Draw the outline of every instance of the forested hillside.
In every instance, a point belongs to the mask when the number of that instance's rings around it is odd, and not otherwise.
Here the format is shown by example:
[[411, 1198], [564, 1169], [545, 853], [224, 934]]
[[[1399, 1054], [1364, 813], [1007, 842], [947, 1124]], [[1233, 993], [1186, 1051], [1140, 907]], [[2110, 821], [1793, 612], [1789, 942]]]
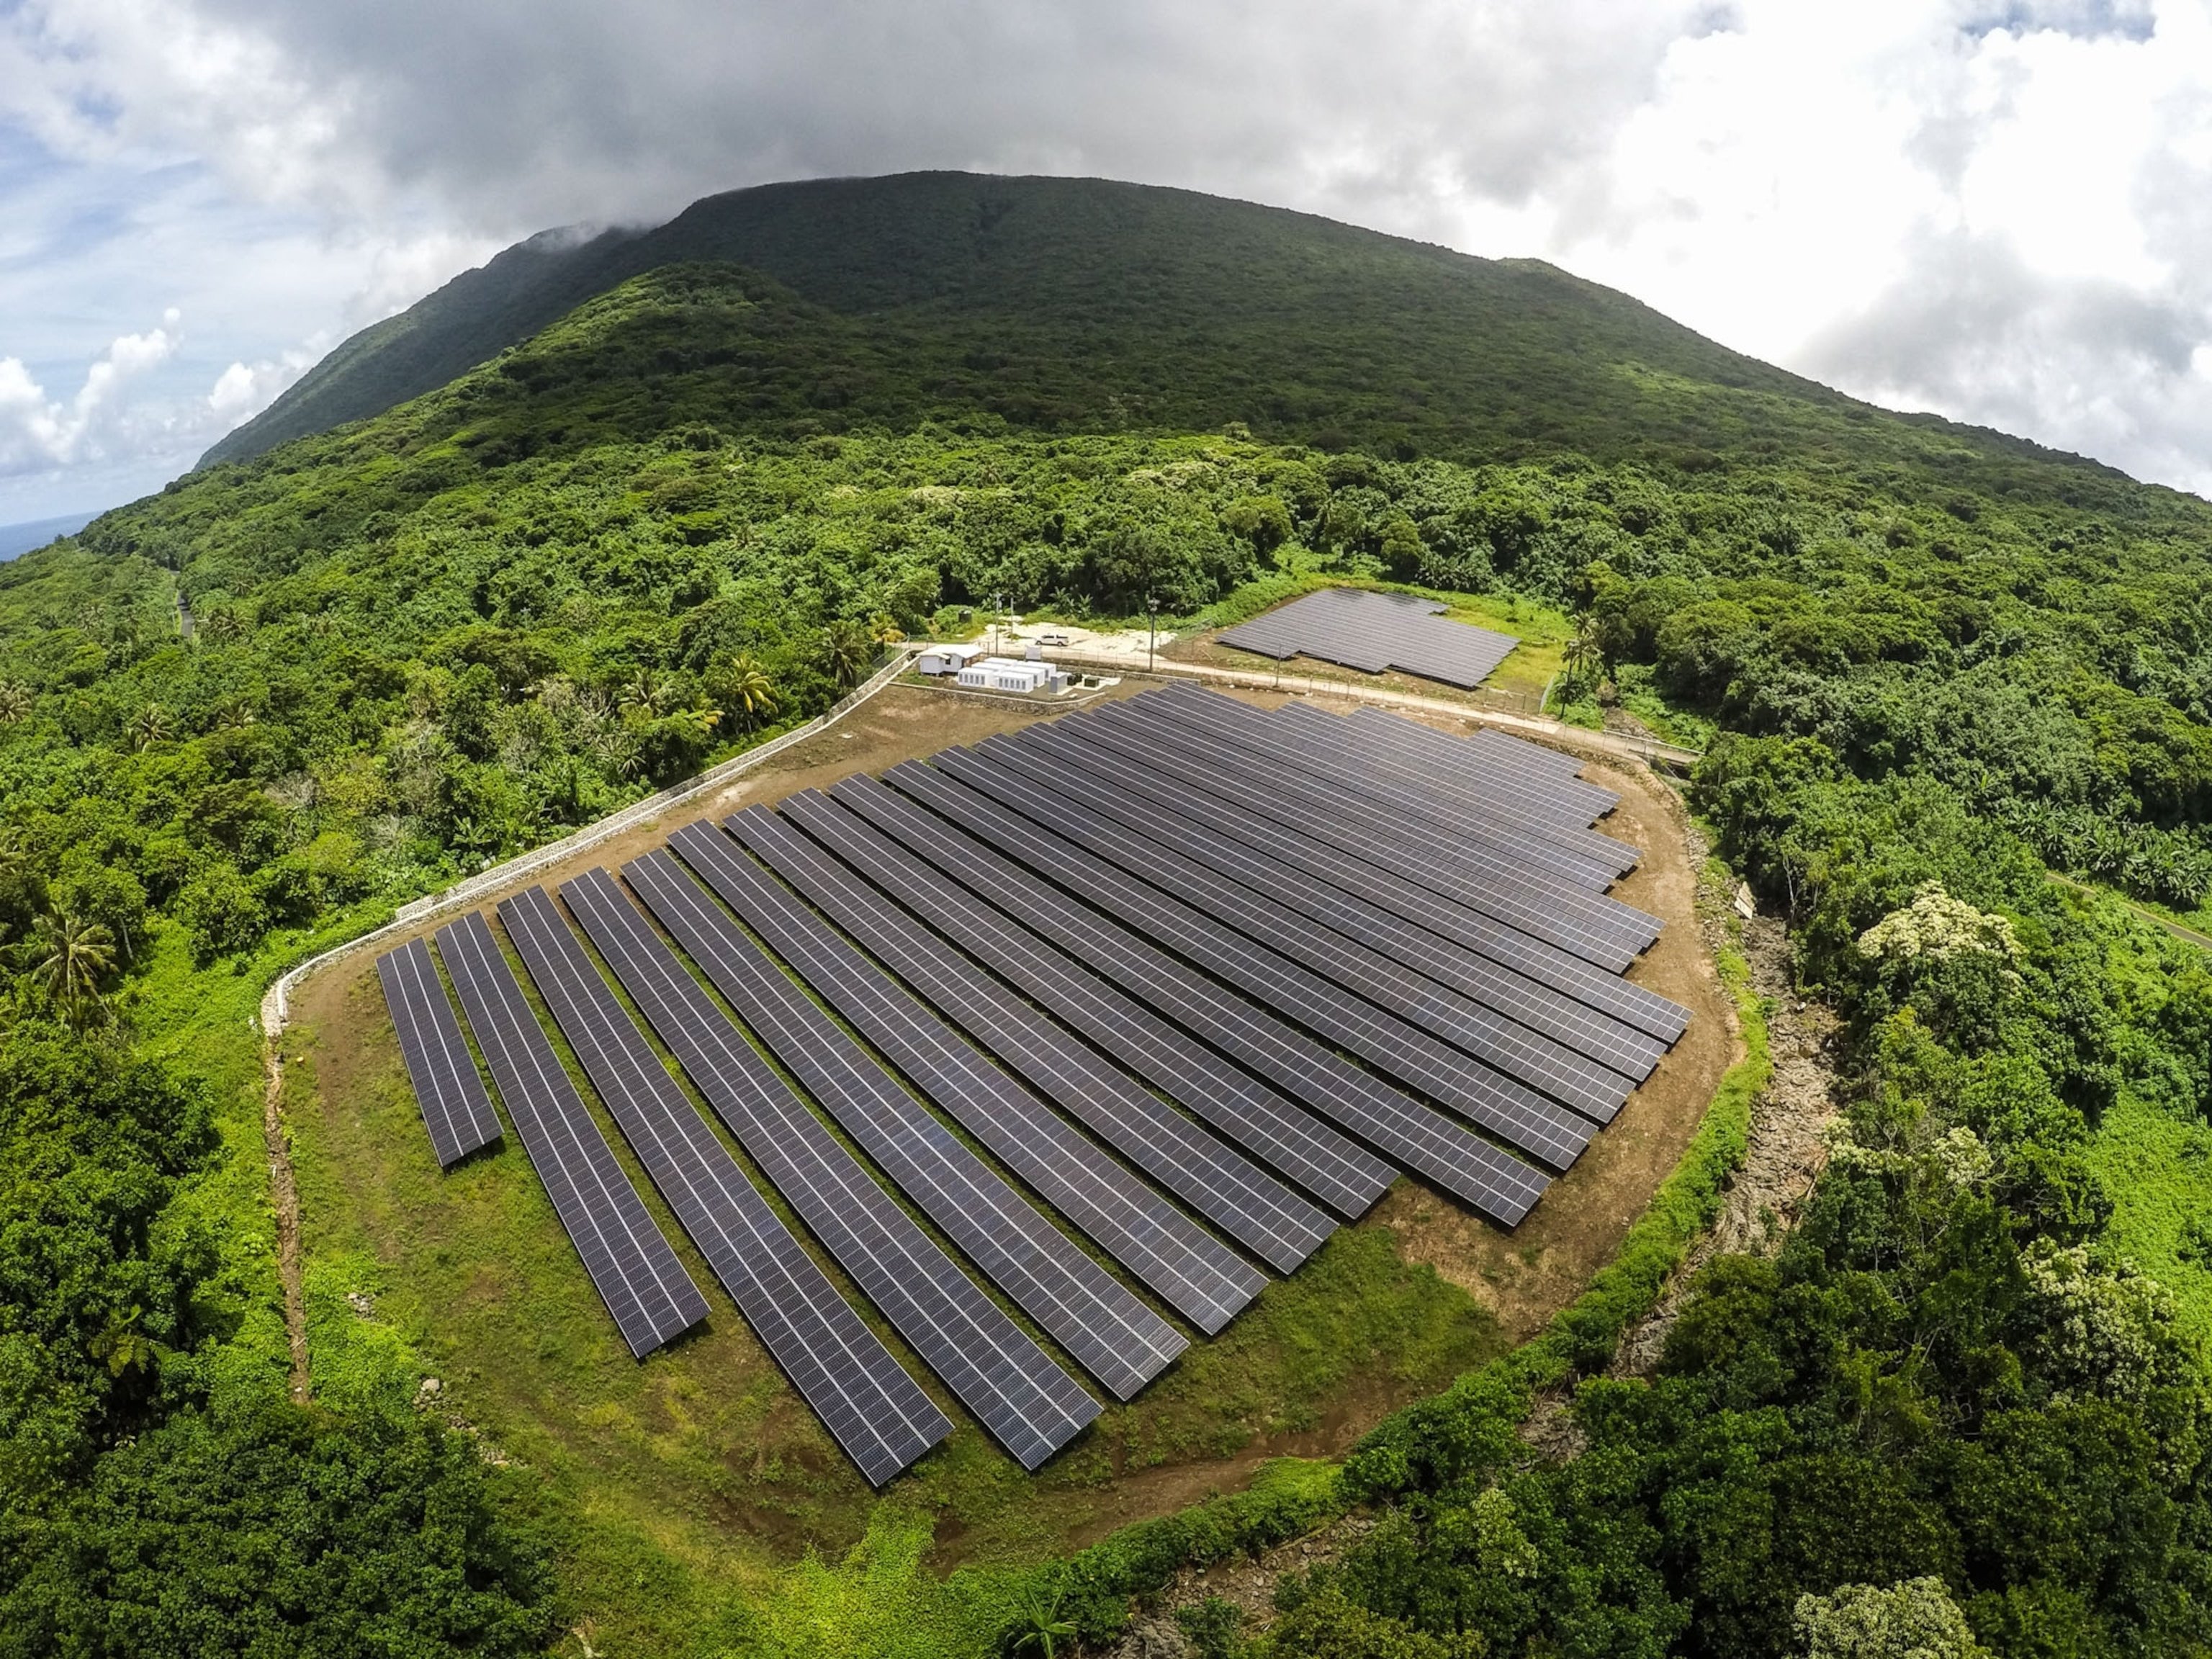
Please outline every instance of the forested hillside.
[[[2186, 1654], [2212, 1645], [2212, 1466], [2207, 1466], [2212, 983], [2197, 951], [2051, 871], [2190, 913], [2212, 892], [2212, 508], [2003, 440], [1875, 414], [1711, 348], [1624, 301], [1536, 268], [1483, 266], [1478, 301], [1447, 297], [1472, 261], [1382, 243], [1404, 270], [1436, 271], [1433, 308], [1357, 304], [1382, 239], [1193, 198], [1117, 217], [1086, 198], [1085, 264], [1024, 241], [1016, 282], [915, 259], [916, 292], [882, 289], [895, 247], [847, 270], [852, 227], [825, 217], [809, 265], [756, 191], [749, 267], [698, 259], [635, 274], [463, 377], [368, 420], [204, 471], [0, 570], [0, 943], [10, 978], [0, 1092], [0, 1653], [530, 1652], [561, 1630], [563, 1493], [374, 1390], [286, 1404], [246, 1014], [276, 967], [486, 861], [550, 837], [820, 708], [873, 662], [881, 639], [991, 594], [1091, 617], [1247, 605], [1316, 574], [1535, 599], [1581, 617], [1578, 698], [1616, 698], [1708, 748], [1689, 793], [1724, 855], [1795, 927], [1803, 985], [1843, 1013], [1850, 1111], [1805, 1219], [1772, 1255], [1714, 1263], [1648, 1382], [1610, 1377], [1608, 1328], [1574, 1327], [1557, 1376], [1573, 1432], [1523, 1440], [1532, 1371], [1506, 1365], [1384, 1425], [1326, 1487], [1384, 1518], [1338, 1566], [1286, 1580], [1273, 1652], [1345, 1654]], [[1070, 1622], [1103, 1640], [1201, 1530], [939, 1585], [900, 1580], [887, 1645], [961, 1651], [962, 1631]], [[919, 225], [974, 204], [937, 177], [842, 187]], [[1303, 287], [1222, 228], [1284, 237], [1305, 227]], [[1105, 292], [1083, 272], [1109, 255], [1161, 278]], [[737, 1613], [708, 1652], [769, 1637]]]

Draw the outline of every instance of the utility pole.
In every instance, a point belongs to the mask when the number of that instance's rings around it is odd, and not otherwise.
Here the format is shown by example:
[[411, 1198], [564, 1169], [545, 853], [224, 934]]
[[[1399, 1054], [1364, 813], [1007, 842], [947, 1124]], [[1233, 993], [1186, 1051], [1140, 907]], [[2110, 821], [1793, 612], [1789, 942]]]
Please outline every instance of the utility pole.
[[992, 654], [995, 656], [1000, 654], [1000, 633], [1001, 621], [1005, 610], [1005, 592], [1001, 590], [994, 594], [994, 611], [992, 622]]
[[1148, 674], [1154, 671], [1157, 626], [1157, 615], [1158, 603], [1156, 596], [1148, 592], [1146, 600], [1148, 617]]

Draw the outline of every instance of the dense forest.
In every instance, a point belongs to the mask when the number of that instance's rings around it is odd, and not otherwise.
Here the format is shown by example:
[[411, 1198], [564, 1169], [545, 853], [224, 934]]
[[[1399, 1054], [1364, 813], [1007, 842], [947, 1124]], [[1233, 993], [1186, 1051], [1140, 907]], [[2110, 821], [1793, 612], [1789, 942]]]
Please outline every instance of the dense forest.
[[[182, 1009], [234, 1006], [271, 966], [818, 711], [871, 668], [884, 641], [994, 600], [1088, 617], [1234, 611], [1321, 577], [1517, 597], [1575, 618], [1573, 698], [1619, 702], [1705, 750], [1688, 791], [1720, 854], [1792, 927], [1800, 983], [1844, 1016], [1848, 1109], [1805, 1216], [1772, 1252], [1705, 1268], [1650, 1382], [1610, 1377], [1608, 1343], [1588, 1338], [1550, 1389], [1572, 1432], [1524, 1440], [1528, 1388], [1488, 1371], [1385, 1423], [1330, 1480], [1382, 1519], [1340, 1563], [1286, 1582], [1264, 1654], [2154, 1655], [2212, 1650], [2212, 1422], [2204, 1355], [2212, 1228], [2188, 1215], [2138, 1226], [2098, 1152], [2122, 1109], [2195, 1129], [2212, 1106], [2212, 986], [2203, 957], [2109, 894], [2187, 914], [2212, 896], [2212, 507], [1997, 440], [1756, 385], [1719, 392], [1654, 367], [1632, 399], [1530, 405], [1512, 442], [1442, 397], [1429, 428], [1351, 407], [1327, 434], [1040, 411], [963, 378], [1000, 374], [926, 310], [881, 328], [741, 267], [697, 262], [644, 271], [453, 382], [368, 420], [201, 472], [0, 570], [0, 950], [9, 979], [0, 1053], [0, 1654], [531, 1653], [564, 1628], [558, 1522], [526, 1481], [403, 1401], [286, 1399], [252, 1138], [239, 1133]], [[1084, 1559], [1001, 1583], [1008, 1648], [1121, 1629], [1129, 1586]], [[1237, 409], [1249, 365], [1185, 333], [1174, 364], [1196, 408]], [[896, 1645], [957, 1651], [922, 1599]], [[1194, 1650], [1231, 1652], [1235, 1621], [1198, 1619]]]

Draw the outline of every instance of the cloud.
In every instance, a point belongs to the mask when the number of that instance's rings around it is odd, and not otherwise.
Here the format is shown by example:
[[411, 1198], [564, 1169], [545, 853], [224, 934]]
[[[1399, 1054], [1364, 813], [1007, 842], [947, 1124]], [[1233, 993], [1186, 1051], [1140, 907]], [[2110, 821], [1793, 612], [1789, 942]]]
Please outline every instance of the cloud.
[[[103, 408], [146, 403], [149, 442], [252, 413], [295, 376], [311, 346], [391, 312], [502, 244], [554, 224], [658, 220], [702, 193], [774, 179], [943, 167], [1107, 174], [1266, 200], [1491, 254], [1540, 254], [1631, 292], [1723, 342], [1883, 401], [1996, 424], [2208, 491], [2212, 483], [2212, 21], [2200, 0], [1871, 0], [1847, 8], [1786, 0], [1232, 0], [1198, 8], [1158, 0], [1046, 7], [1030, 0], [825, 0], [807, 8], [745, 1], [388, 0], [373, 9], [252, 0], [20, 0], [0, 12], [0, 199], [13, 201], [9, 133], [113, 205], [104, 218], [54, 204], [47, 246], [15, 256], [0, 228], [0, 348], [21, 359], [0, 390], [11, 446], [29, 443], [27, 393], [71, 355], [3, 335], [24, 319], [71, 317], [79, 269], [112, 291], [111, 316], [185, 307], [200, 356], [116, 376]], [[112, 457], [129, 423], [111, 413], [98, 444]], [[74, 276], [34, 293], [45, 268]]]
[[127, 381], [165, 362], [177, 349], [179, 317], [173, 310], [166, 314], [161, 326], [144, 332], [118, 337], [88, 368], [76, 395], [65, 402], [51, 398], [19, 358], [0, 358], [0, 474], [42, 471], [105, 458], [107, 445], [143, 441], [145, 411], [134, 410], [125, 397]]

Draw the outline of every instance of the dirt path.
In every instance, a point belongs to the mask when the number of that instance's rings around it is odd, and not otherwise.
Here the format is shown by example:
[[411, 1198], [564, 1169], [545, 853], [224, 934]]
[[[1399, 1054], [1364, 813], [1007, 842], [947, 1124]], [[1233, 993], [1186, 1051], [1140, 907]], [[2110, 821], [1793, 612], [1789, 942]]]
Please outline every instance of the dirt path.
[[264, 1054], [265, 1080], [263, 1126], [270, 1168], [272, 1200], [276, 1216], [278, 1263], [290, 1358], [290, 1390], [296, 1403], [307, 1403], [310, 1394], [309, 1359], [306, 1330], [300, 1200], [283, 1127], [281, 1101], [284, 1075], [281, 1041], [272, 1038], [266, 1045]]

